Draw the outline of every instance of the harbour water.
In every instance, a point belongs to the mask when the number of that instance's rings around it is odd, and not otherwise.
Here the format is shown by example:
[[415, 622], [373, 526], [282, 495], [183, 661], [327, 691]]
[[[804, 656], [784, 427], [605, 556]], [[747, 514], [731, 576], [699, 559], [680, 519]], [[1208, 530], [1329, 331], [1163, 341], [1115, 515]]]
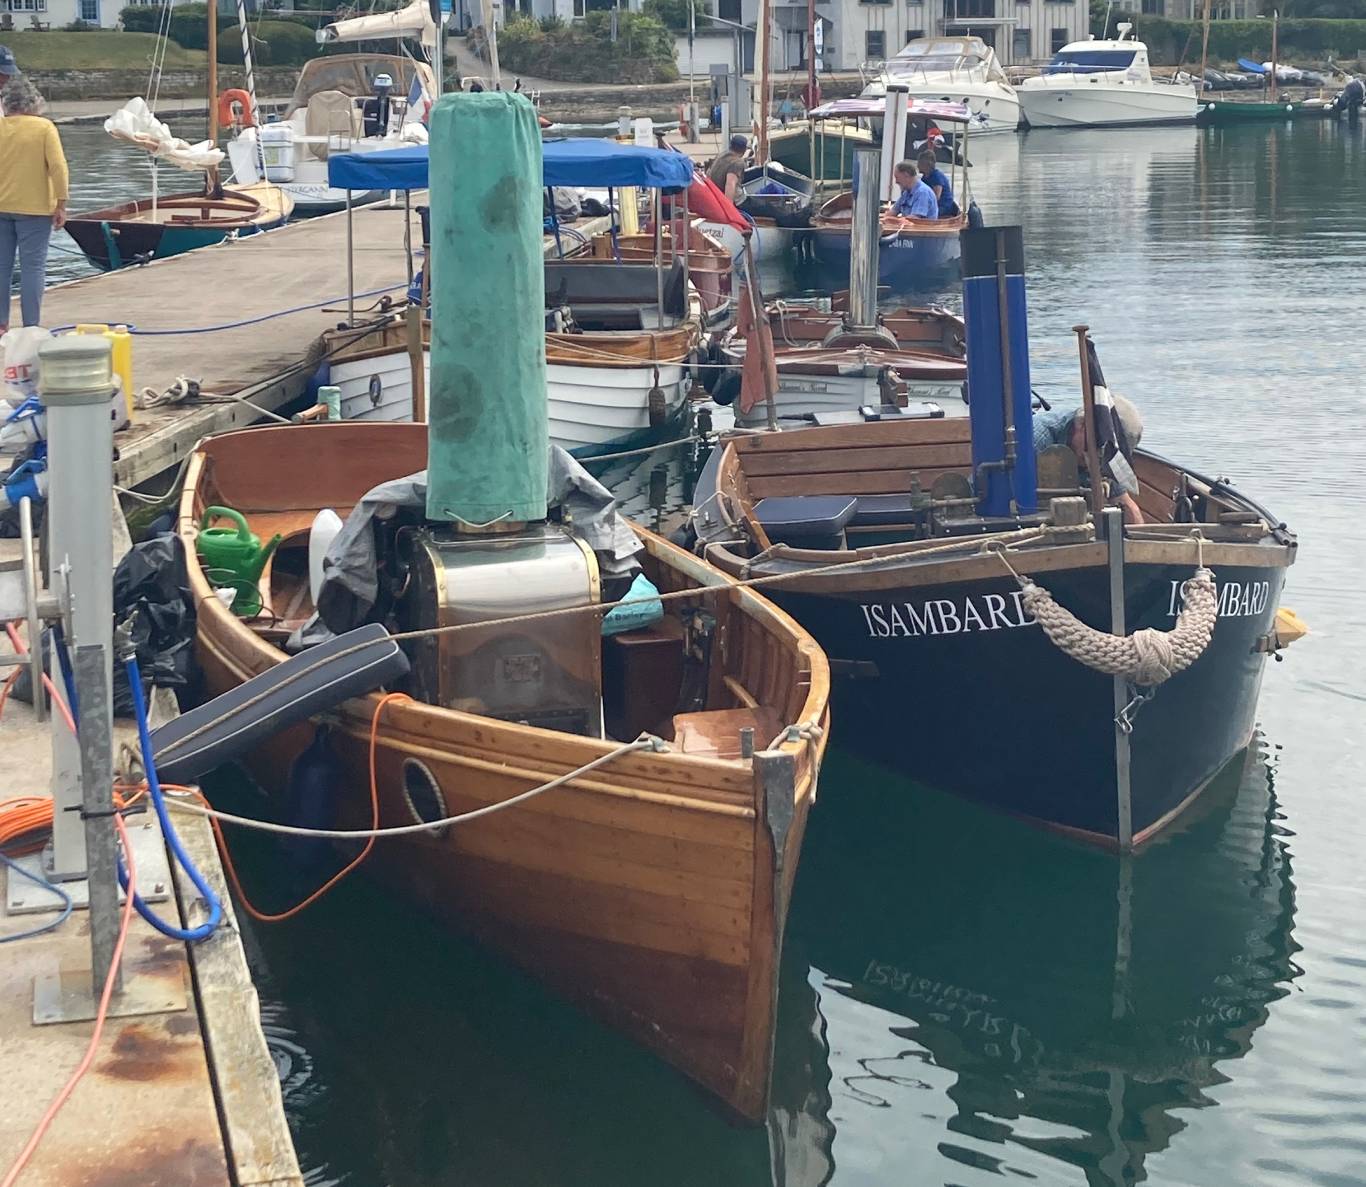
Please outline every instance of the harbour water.
[[[1366, 625], [1360, 559], [1366, 552], [1366, 502], [1357, 475], [1366, 440], [1366, 338], [1361, 329], [1366, 273], [1366, 129], [1308, 122], [1277, 127], [1028, 134], [978, 144], [973, 191], [988, 220], [1025, 225], [1034, 386], [1056, 405], [1078, 400], [1074, 323], [1090, 323], [1112, 388], [1136, 400], [1147, 420], [1143, 444], [1242, 486], [1297, 530], [1303, 548], [1285, 595], [1313, 632], [1265, 674], [1259, 744], [1244, 770], [1227, 773], [1199, 816], [1128, 864], [988, 815], [833, 748], [806, 840], [785, 953], [773, 1112], [767, 1130], [735, 1130], [672, 1072], [358, 877], [295, 921], [249, 928], [248, 943], [308, 1182], [366, 1187], [450, 1184], [991, 1184], [1005, 1176], [1052, 1184], [1366, 1184], [1366, 880], [1360, 860]], [[244, 881], [262, 908], [277, 909], [304, 896], [273, 843], [233, 837]], [[103, 174], [112, 200], [129, 155], [91, 128], [66, 132], [77, 175]], [[989, 728], [964, 704], [962, 745], [991, 746]], [[227, 806], [250, 802], [251, 788], [227, 776], [209, 790]], [[915, 747], [916, 698], [934, 689], [906, 689], [906, 747]]]

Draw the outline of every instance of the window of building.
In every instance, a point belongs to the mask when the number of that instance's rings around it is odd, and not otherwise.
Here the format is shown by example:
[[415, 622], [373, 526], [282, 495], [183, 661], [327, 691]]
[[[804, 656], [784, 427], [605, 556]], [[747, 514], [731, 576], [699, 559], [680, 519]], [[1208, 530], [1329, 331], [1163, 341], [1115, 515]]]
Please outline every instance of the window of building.
[[909, 43], [916, 40], [924, 39], [926, 32], [922, 29], [911, 29], [906, 32], [906, 42]]
[[79, 8], [80, 18], [84, 23], [98, 24], [100, 19], [100, 7], [99, 0], [80, 0]]
[[1029, 61], [1032, 56], [1032, 42], [1030, 29], [1017, 26], [1012, 35], [1012, 60], [1017, 64]]
[[1165, 0], [1141, 0], [1141, 12], [1146, 15], [1152, 15], [1161, 16], [1165, 15]]
[[890, 5], [893, 0], [859, 0], [860, 3], [866, 5]]
[[1064, 27], [1055, 27], [1051, 29], [1050, 44], [1050, 52], [1055, 55], [1060, 52], [1065, 45], [1069, 43], [1069, 30]]
[[947, 0], [945, 8], [945, 22], [963, 22], [976, 18], [996, 18], [996, 0]]
[[716, 15], [723, 20], [740, 23], [742, 18], [741, 0], [719, 0]]
[[865, 30], [865, 57], [869, 60], [880, 60], [886, 58], [886, 35], [884, 30]]

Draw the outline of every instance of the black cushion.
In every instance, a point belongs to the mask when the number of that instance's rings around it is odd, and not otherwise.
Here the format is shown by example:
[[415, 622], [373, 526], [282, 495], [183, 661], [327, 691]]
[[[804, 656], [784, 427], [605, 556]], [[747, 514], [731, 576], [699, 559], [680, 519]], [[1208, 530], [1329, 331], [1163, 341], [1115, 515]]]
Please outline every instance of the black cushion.
[[879, 495], [865, 495], [857, 497], [855, 513], [850, 522], [855, 526], [905, 525], [915, 522], [918, 516], [923, 516], [923, 511], [918, 513], [913, 504], [912, 496], [905, 494], [883, 494]]
[[804, 538], [838, 536], [854, 516], [858, 500], [850, 496], [789, 496], [763, 498], [754, 507], [754, 515], [771, 540], [795, 540]]

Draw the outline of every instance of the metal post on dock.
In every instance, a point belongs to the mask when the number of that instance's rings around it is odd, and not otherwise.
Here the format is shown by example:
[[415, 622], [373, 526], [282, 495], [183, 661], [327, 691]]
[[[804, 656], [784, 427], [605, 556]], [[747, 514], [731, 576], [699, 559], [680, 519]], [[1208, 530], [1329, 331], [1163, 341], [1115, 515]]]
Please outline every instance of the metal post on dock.
[[[48, 589], [70, 593], [69, 645], [103, 647], [102, 701], [80, 706], [81, 723], [109, 738], [112, 730], [111, 656], [113, 551], [111, 525], [113, 502], [111, 463], [113, 452], [110, 400], [114, 388], [110, 342], [99, 336], [71, 335], [50, 340], [40, 346], [40, 396], [47, 410], [50, 488], [48, 514], [49, 544]], [[52, 728], [54, 823], [50, 878], [71, 881], [86, 876], [87, 856], [81, 813], [81, 752], [69, 729]], [[89, 720], [98, 713], [101, 723]]]
[[855, 196], [850, 233], [850, 320], [854, 326], [869, 327], [877, 324], [878, 253], [880, 197], [873, 179], [877, 177], [878, 148], [858, 146], [855, 150], [855, 172], [862, 181]]
[[[81, 709], [79, 739], [81, 760], [82, 812], [88, 872], [87, 884], [91, 943], [91, 990], [94, 1001], [100, 998], [111, 965], [119, 928], [119, 914], [116, 841], [111, 794], [113, 778], [112, 721], [105, 679], [109, 663], [107, 647], [102, 642], [75, 647], [74, 678]], [[122, 992], [122, 970], [117, 972], [113, 991]]]
[[346, 191], [347, 282], [348, 290], [348, 327], [353, 326], [355, 321], [354, 296], [355, 289], [354, 280], [354, 241], [353, 218], [354, 209], [352, 192], [349, 187]]
[[[1120, 852], [1130, 852], [1133, 847], [1131, 803], [1131, 762], [1130, 729], [1124, 713], [1129, 701], [1128, 682], [1124, 675], [1118, 674], [1112, 677], [1113, 704], [1115, 716], [1115, 765], [1117, 796], [1117, 839]], [[1127, 634], [1125, 604], [1123, 512], [1118, 508], [1107, 507], [1102, 514], [1107, 546], [1111, 621], [1111, 633], [1121, 637]], [[1093, 485], [1099, 486], [1099, 476], [1093, 474]]]

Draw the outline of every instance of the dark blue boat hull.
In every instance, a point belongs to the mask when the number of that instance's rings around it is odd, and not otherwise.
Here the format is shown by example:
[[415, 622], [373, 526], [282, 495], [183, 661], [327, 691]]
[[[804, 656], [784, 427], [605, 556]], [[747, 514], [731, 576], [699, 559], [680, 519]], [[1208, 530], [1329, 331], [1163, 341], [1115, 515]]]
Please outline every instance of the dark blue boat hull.
[[[842, 743], [889, 762], [918, 780], [971, 798], [1003, 811], [1108, 844], [1118, 842], [1113, 681], [1058, 650], [1024, 611], [1014, 579], [1003, 578], [816, 596], [767, 591], [817, 637], [839, 676], [835, 704]], [[1257, 641], [1272, 629], [1286, 571], [1284, 567], [1217, 568], [1222, 612], [1209, 648], [1190, 668], [1166, 681], [1133, 718], [1131, 790], [1133, 834], [1140, 842], [1177, 814], [1251, 739], [1261, 678], [1267, 660]], [[1130, 564], [1126, 569], [1127, 628], [1172, 629], [1180, 584], [1191, 576], [1191, 567]], [[1109, 622], [1109, 587], [1104, 566], [1045, 573], [1039, 579], [1072, 613], [1101, 630]]]
[[[959, 235], [906, 235], [879, 246], [878, 259], [879, 283], [895, 292], [905, 292], [939, 285], [957, 275], [960, 250]], [[812, 234], [812, 249], [816, 260], [823, 270], [841, 281], [836, 287], [847, 287], [850, 267], [850, 239], [847, 231], [818, 230]]]

